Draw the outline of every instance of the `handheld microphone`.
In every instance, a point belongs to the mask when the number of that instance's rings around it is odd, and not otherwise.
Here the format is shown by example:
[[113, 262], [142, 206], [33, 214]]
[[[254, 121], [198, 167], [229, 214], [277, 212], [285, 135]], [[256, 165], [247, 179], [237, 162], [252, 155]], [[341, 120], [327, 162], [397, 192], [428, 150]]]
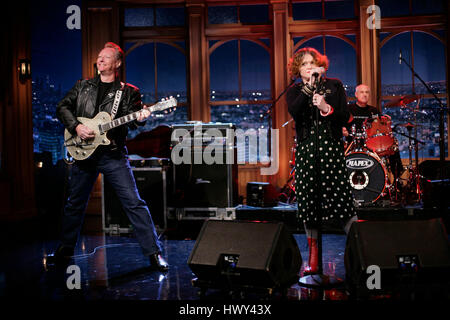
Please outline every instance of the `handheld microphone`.
[[403, 63], [402, 62], [402, 53], [400, 49], [399, 58], [399, 64]]
[[321, 67], [314, 69], [317, 71], [313, 72], [312, 76], [317, 77], [321, 74], [323, 74], [325, 72], [325, 68]]

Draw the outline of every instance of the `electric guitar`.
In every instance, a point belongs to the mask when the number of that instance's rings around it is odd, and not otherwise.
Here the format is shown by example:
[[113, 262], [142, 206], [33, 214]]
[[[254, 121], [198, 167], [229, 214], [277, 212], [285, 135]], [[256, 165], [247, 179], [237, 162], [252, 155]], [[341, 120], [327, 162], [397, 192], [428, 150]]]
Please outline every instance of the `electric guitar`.
[[[106, 112], [100, 112], [93, 118], [78, 117], [77, 120], [94, 131], [96, 137], [84, 140], [77, 136], [72, 134], [66, 129], [64, 133], [64, 146], [67, 150], [67, 151], [74, 160], [84, 160], [90, 157], [99, 145], [109, 145], [110, 141], [105, 134], [109, 130], [137, 119], [141, 111], [141, 110], [135, 112], [119, 118], [112, 120], [110, 114]], [[177, 100], [172, 97], [167, 100], [163, 100], [147, 108], [152, 114], [152, 112], [165, 110], [177, 106]]]

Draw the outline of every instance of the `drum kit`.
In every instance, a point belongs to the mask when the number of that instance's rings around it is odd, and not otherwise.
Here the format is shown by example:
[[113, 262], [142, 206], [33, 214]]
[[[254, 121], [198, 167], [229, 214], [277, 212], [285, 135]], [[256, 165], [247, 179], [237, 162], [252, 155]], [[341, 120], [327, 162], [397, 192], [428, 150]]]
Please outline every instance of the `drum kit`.
[[[359, 130], [353, 126], [350, 135], [352, 141], [345, 144], [345, 154], [346, 166], [349, 173], [349, 180], [355, 200], [359, 206], [373, 205], [377, 203], [389, 205], [399, 204], [410, 205], [417, 203], [421, 200], [420, 175], [418, 169], [418, 144], [423, 142], [417, 140], [417, 130], [418, 126], [416, 115], [421, 97], [417, 95], [407, 95], [395, 99], [385, 104], [385, 108], [399, 107], [411, 109], [413, 118], [410, 122], [402, 123], [392, 126], [392, 118], [387, 115], [377, 115], [366, 119]], [[408, 138], [409, 142], [409, 163], [405, 168], [401, 163], [398, 142], [393, 132]], [[417, 100], [417, 107], [412, 109], [405, 105]], [[408, 135], [396, 130], [397, 127], [407, 128]], [[413, 148], [415, 152], [415, 165], [413, 165]], [[414, 134], [411, 132], [416, 129]]]
[[[391, 205], [411, 205], [417, 203], [421, 200], [420, 175], [418, 171], [418, 144], [423, 142], [417, 140], [417, 129], [418, 125], [416, 119], [420, 97], [419, 95], [408, 95], [392, 100], [383, 107], [387, 108], [398, 107], [411, 109], [413, 116], [411, 121], [393, 126], [391, 117], [387, 115], [377, 115], [366, 119], [363, 123], [362, 128], [357, 129], [353, 124], [348, 140], [352, 140], [344, 143], [345, 161], [354, 198], [358, 206]], [[290, 203], [295, 202], [295, 146], [292, 150], [292, 159], [290, 160], [291, 172], [289, 179], [281, 191], [280, 201]], [[409, 163], [406, 167], [401, 164], [398, 142], [394, 135], [394, 132], [409, 139]], [[410, 108], [405, 105], [417, 100], [417, 108]], [[397, 127], [407, 128], [408, 135], [396, 130]], [[413, 165], [412, 154], [414, 148], [416, 165]], [[414, 128], [416, 133], [411, 133]]]

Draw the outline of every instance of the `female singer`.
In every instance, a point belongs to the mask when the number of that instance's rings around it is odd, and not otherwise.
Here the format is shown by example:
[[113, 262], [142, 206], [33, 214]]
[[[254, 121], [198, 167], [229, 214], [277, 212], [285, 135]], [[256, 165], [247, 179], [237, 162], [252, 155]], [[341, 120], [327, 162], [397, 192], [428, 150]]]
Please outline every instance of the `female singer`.
[[305, 274], [313, 274], [318, 272], [318, 246], [317, 242], [319, 227], [323, 221], [338, 220], [342, 223], [347, 234], [352, 221], [356, 220], [356, 215], [346, 167], [342, 142], [342, 127], [352, 119], [347, 107], [346, 93], [340, 80], [323, 77], [323, 73], [328, 69], [329, 63], [328, 58], [313, 48], [302, 48], [295, 53], [288, 66], [288, 70], [291, 76], [300, 78], [302, 81], [289, 89], [286, 96], [289, 112], [295, 122], [297, 138], [295, 174], [296, 183], [295, 187], [298, 206], [298, 221], [304, 225], [309, 247], [309, 267], [305, 270]]

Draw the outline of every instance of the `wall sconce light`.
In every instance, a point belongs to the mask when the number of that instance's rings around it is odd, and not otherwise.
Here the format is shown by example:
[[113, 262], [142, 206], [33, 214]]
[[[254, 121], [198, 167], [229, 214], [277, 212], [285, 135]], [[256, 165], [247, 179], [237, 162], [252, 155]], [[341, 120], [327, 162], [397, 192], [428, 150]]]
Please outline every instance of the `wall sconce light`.
[[26, 80], [31, 79], [31, 60], [29, 59], [20, 59], [19, 61], [19, 65], [18, 69], [19, 73], [19, 79], [21, 82], [25, 82]]

